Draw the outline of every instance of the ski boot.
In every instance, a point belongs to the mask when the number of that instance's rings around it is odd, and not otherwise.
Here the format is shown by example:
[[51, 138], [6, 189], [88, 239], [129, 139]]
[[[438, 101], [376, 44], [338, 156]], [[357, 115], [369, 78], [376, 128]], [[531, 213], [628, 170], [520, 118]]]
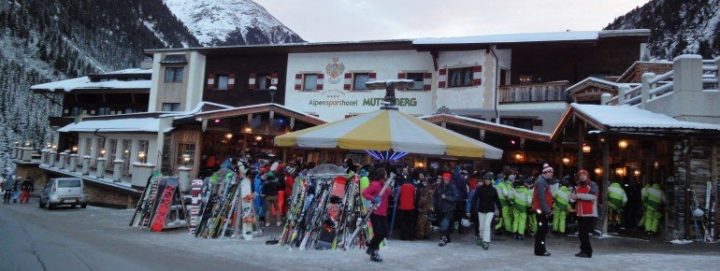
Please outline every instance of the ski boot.
[[489, 242], [481, 241], [481, 246], [484, 250], [488, 250], [489, 248], [489, 244], [490, 246]]
[[378, 262], [382, 262], [383, 260], [382, 258], [377, 251], [373, 251], [373, 252], [370, 258], [372, 260], [370, 261]]
[[482, 240], [480, 237], [476, 237], [476, 245], [478, 246], [482, 246], [483, 241]]
[[449, 238], [445, 237], [444, 235], [441, 239], [440, 244], [439, 242], [438, 246], [443, 247], [447, 245], [447, 243], [451, 242], [450, 241]]
[[374, 249], [368, 247], [366, 250], [366, 254], [370, 255], [371, 256], [375, 254], [375, 250], [372, 250]]

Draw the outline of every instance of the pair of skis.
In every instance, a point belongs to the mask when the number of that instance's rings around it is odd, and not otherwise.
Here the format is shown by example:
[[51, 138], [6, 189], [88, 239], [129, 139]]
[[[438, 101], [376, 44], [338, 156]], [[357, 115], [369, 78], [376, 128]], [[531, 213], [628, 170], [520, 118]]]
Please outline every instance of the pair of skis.
[[395, 174], [391, 173], [389, 178], [388, 178], [378, 194], [378, 196], [381, 200], [372, 204], [368, 209], [366, 214], [358, 220], [357, 225], [354, 231], [350, 237], [351, 242], [347, 242], [343, 245], [345, 250], [349, 249], [351, 245], [353, 240], [355, 240], [359, 233], [366, 228], [370, 217], [374, 212], [381, 204], [383, 195], [394, 182]]

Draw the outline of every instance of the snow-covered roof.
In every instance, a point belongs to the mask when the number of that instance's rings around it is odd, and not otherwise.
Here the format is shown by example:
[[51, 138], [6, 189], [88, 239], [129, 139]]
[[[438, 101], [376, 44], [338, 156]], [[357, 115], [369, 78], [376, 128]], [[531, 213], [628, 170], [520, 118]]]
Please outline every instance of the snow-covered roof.
[[720, 131], [720, 125], [685, 121], [678, 120], [663, 114], [656, 113], [633, 106], [627, 105], [615, 106], [599, 105], [579, 104], [573, 103], [571, 106], [573, 110], [601, 125], [611, 128], [634, 128], [657, 129], [676, 129], [699, 130], [707, 130]]
[[115, 71], [104, 73], [107, 74], [152, 74], [152, 69], [131, 68], [130, 68], [128, 69], [126, 69]]
[[432, 114], [419, 117], [421, 119], [427, 119], [433, 117], [443, 116], [447, 116], [469, 122], [484, 125], [490, 126], [494, 126], [500, 128], [511, 130], [523, 133], [533, 134], [540, 137], [545, 137], [549, 138], [551, 135], [547, 133], [544, 133], [511, 126], [473, 118], [452, 114], [440, 113], [442, 114]]
[[611, 86], [617, 89], [618, 88], [622, 86], [630, 86], [630, 87], [638, 85], [637, 83], [619, 83], [599, 78], [593, 77], [589, 77], [585, 79], [584, 79], [573, 85], [567, 88], [567, 90], [572, 92], [574, 89], [589, 82], [593, 82], [605, 85]]
[[556, 32], [534, 33], [498, 34], [472, 36], [439, 38], [421, 38], [413, 40], [413, 44], [418, 45], [460, 44], [488, 44], [511, 43], [538, 42], [573, 41], [589, 41], [596, 40], [601, 37], [637, 36], [644, 36], [649, 35], [649, 31], [641, 29], [635, 30], [626, 30], [618, 31], [614, 30], [606, 31], [574, 31]]
[[[317, 120], [325, 124], [325, 121], [315, 116], [299, 111], [290, 108], [280, 104], [272, 103], [265, 103], [261, 104], [257, 104], [245, 106], [226, 108], [228, 109], [221, 109], [209, 111], [200, 112], [195, 115], [213, 114], [225, 112], [229, 112], [237, 110], [242, 110], [263, 107], [270, 106], [274, 106], [282, 109], [288, 111], [310, 118]], [[193, 116], [191, 115], [187, 115], [182, 118]]]
[[85, 89], [150, 89], [151, 84], [151, 80], [132, 80], [128, 81], [116, 80], [112, 80], [93, 82], [86, 76], [77, 78], [41, 84], [31, 86], [31, 90], [38, 90], [61, 91], [70, 92], [74, 90]]
[[194, 115], [195, 114], [203, 112], [203, 108], [206, 106], [212, 106], [217, 107], [221, 109], [230, 109], [234, 107], [228, 105], [210, 102], [204, 101], [199, 103], [196, 106], [190, 110], [181, 112], [175, 112], [161, 115], [160, 117], [173, 117], [176, 119], [178, 119]]
[[115, 132], [158, 132], [159, 128], [159, 119], [155, 118], [125, 118], [123, 119], [91, 120], [87, 120], [70, 124], [58, 129], [58, 132]]

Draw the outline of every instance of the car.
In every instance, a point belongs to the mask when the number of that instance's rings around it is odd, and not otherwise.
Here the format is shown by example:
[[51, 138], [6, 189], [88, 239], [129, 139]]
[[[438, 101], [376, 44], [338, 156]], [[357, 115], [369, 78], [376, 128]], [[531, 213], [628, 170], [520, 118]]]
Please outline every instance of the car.
[[73, 209], [78, 205], [85, 209], [87, 205], [87, 198], [84, 192], [84, 187], [83, 180], [79, 178], [51, 178], [43, 189], [40, 196], [39, 205], [40, 208], [46, 208], [50, 210], [60, 205], [70, 205]]

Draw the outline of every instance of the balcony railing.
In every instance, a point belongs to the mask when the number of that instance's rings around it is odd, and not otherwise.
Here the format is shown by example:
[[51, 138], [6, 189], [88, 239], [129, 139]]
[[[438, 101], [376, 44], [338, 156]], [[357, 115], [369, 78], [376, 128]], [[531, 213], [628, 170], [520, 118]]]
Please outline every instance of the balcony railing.
[[563, 80], [561, 81], [555, 81], [543, 83], [518, 85], [513, 85], [501, 86], [499, 89], [499, 103], [521, 103], [544, 102], [553, 102], [566, 101], [566, 90], [569, 86], [569, 81]]

